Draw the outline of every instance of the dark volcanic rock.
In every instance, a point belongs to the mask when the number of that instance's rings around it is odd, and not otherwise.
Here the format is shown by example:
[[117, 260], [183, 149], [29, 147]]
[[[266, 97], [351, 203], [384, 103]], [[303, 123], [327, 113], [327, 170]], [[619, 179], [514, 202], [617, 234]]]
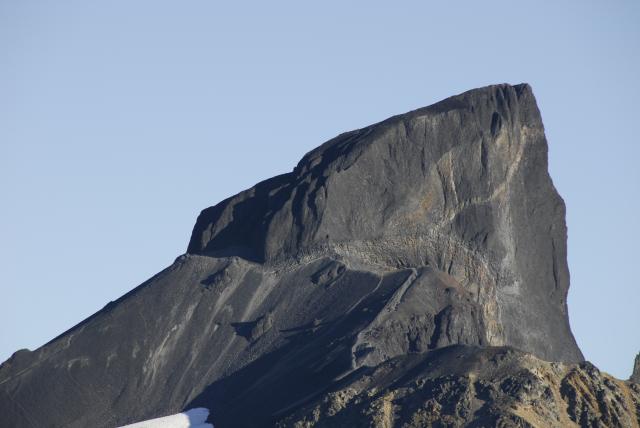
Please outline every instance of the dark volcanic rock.
[[547, 172], [547, 147], [540, 115], [529, 85], [500, 85], [475, 90], [357, 131], [345, 133], [307, 154], [291, 173], [275, 177], [203, 211], [197, 220], [188, 249], [189, 254], [238, 255], [258, 261], [275, 263], [295, 257], [301, 259], [327, 254], [369, 266], [393, 269], [428, 265], [451, 276], [480, 303], [485, 338], [492, 345], [510, 344], [548, 359], [576, 361], [583, 359], [570, 333], [566, 305], [569, 276], [566, 258], [565, 207]]
[[[547, 172], [547, 146], [538, 109], [529, 85], [500, 85], [478, 89], [331, 140], [305, 156], [291, 173], [275, 177], [203, 211], [196, 222], [188, 249], [174, 264], [93, 316], [34, 352], [21, 351], [0, 367], [0, 427], [56, 426], [75, 427], [109, 427], [201, 406], [209, 408], [216, 427], [270, 426], [278, 421], [285, 423], [320, 398], [344, 379], [353, 379], [398, 361], [428, 360], [430, 352], [457, 344], [482, 353], [478, 347], [512, 346], [547, 360], [579, 362], [583, 359], [569, 328], [566, 305], [569, 277], [567, 268], [564, 205]], [[439, 379], [429, 387], [432, 412], [468, 422], [476, 406], [469, 381]], [[499, 383], [502, 393], [481, 390], [481, 397], [517, 395], [531, 383], [525, 375]], [[395, 380], [412, 379], [411, 365], [401, 364]], [[500, 405], [486, 407], [487, 414], [500, 414]], [[374, 411], [363, 401], [357, 411]], [[379, 402], [387, 418], [389, 401]], [[565, 387], [566, 400], [574, 399], [570, 387]], [[624, 421], [623, 412], [606, 421]]]

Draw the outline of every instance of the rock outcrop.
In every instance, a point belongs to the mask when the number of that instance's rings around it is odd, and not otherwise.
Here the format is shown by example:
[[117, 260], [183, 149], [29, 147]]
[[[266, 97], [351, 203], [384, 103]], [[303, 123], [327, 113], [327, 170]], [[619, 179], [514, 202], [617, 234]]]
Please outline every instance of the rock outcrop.
[[640, 352], [636, 357], [634, 362], [634, 366], [632, 374], [630, 378], [630, 380], [636, 382], [636, 383], [640, 383]]
[[[292, 172], [265, 181], [200, 213], [186, 252], [173, 265], [36, 351], [20, 351], [0, 367], [0, 426], [110, 427], [199, 407], [209, 408], [215, 427], [306, 426], [353, 426], [361, 417], [377, 426], [428, 426], [438, 419], [451, 426], [507, 420], [521, 426], [548, 418], [550, 426], [567, 421], [622, 426], [637, 417], [637, 388], [604, 376], [584, 361], [570, 330], [565, 302], [570, 280], [566, 259], [565, 207], [547, 172], [547, 145], [540, 115], [529, 85], [498, 85], [475, 90], [336, 138], [307, 154]], [[536, 411], [535, 402], [550, 408]]]

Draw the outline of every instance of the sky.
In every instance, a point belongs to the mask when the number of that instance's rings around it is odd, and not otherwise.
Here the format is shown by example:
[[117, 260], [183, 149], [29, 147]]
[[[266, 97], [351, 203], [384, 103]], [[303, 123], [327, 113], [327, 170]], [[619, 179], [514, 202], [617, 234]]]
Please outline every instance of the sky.
[[549, 144], [550, 175], [567, 205], [568, 245], [571, 286], [568, 302], [572, 329], [587, 359], [616, 377], [627, 378], [640, 347], [640, 284], [635, 270], [638, 259], [640, 196], [639, 140], [640, 102], [640, 2], [634, 1], [408, 1], [238, 2], [136, 0], [70, 1], [0, 0], [0, 362], [20, 348], [36, 349], [173, 262], [185, 250], [198, 212], [264, 179], [290, 170], [305, 153], [341, 132], [359, 128], [473, 88], [501, 82], [531, 84], [541, 110]]

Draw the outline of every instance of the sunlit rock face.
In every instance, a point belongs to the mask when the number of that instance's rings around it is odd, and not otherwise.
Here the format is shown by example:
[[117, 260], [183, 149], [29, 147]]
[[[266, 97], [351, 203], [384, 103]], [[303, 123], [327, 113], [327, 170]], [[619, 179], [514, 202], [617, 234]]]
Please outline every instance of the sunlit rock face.
[[497, 347], [476, 348], [457, 345], [427, 353], [402, 355], [372, 368], [367, 368], [353, 374], [323, 393], [301, 406], [278, 422], [278, 428], [363, 427], [393, 427], [413, 428], [450, 426], [455, 427], [636, 427], [640, 421], [640, 385], [622, 381], [600, 371], [590, 363], [570, 364], [543, 361], [513, 348]]
[[265, 181], [200, 213], [185, 255], [178, 257], [173, 265], [38, 350], [18, 352], [0, 367], [0, 398], [0, 426], [114, 427], [201, 406], [211, 410], [210, 421], [217, 427], [272, 426], [342, 382], [413, 355], [423, 359], [436, 350], [463, 345], [470, 352], [491, 347], [515, 348], [541, 359], [570, 363], [583, 361], [569, 328], [566, 305], [569, 282], [563, 201], [557, 193], [547, 171], [547, 145], [538, 108], [529, 85], [497, 85], [470, 91], [435, 104], [335, 138], [307, 154], [291, 172]]

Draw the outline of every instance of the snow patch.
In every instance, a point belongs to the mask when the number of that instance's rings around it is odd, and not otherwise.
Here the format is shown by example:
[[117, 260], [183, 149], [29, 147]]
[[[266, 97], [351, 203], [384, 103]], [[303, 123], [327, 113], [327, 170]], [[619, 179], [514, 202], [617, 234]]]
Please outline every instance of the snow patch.
[[214, 428], [212, 424], [205, 422], [209, 414], [209, 410], [205, 408], [194, 408], [181, 413], [135, 423], [119, 427], [122, 428]]

